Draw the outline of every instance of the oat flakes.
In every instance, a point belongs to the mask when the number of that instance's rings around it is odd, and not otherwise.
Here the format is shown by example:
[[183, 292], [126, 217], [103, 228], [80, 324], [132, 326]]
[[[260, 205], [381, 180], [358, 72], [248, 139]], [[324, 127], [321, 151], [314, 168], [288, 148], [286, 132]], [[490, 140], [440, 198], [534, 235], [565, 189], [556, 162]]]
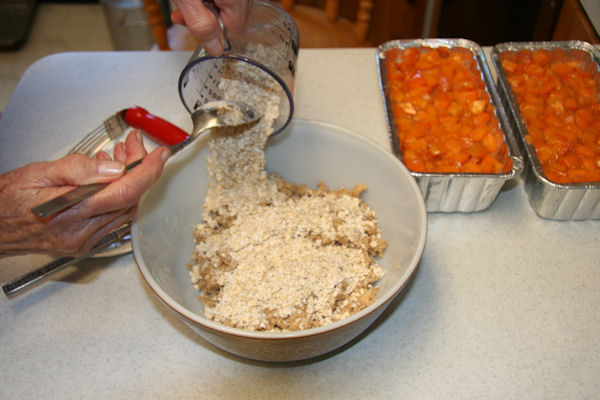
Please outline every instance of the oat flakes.
[[387, 244], [381, 235], [374, 212], [359, 197], [367, 186], [358, 184], [353, 190], [330, 190], [321, 184], [316, 190], [288, 182], [276, 175], [267, 175], [264, 148], [278, 114], [279, 86], [262, 71], [246, 68], [245, 63], [235, 62], [228, 65], [223, 74], [222, 84], [226, 92], [225, 98], [252, 99], [251, 105], [265, 113], [258, 124], [238, 135], [225, 135], [214, 132], [207, 161], [209, 185], [203, 211], [203, 223], [197, 225], [194, 233], [196, 244], [189, 269], [192, 283], [200, 291], [206, 317], [226, 325], [249, 330], [272, 331], [302, 330], [325, 325], [347, 317], [372, 304], [378, 289], [374, 284], [383, 276], [384, 271], [373, 258], [382, 254]]

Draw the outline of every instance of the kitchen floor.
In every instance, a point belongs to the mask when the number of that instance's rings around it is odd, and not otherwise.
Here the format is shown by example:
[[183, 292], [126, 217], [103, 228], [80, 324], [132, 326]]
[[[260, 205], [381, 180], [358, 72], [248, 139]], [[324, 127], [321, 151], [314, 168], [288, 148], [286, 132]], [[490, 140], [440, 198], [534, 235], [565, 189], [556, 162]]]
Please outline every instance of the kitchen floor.
[[19, 50], [0, 52], [0, 113], [5, 109], [21, 77], [28, 67], [36, 61], [46, 56], [54, 53], [76, 51], [109, 51], [114, 50], [102, 5], [98, 4], [72, 4], [40, 3], [38, 5], [28, 40]]

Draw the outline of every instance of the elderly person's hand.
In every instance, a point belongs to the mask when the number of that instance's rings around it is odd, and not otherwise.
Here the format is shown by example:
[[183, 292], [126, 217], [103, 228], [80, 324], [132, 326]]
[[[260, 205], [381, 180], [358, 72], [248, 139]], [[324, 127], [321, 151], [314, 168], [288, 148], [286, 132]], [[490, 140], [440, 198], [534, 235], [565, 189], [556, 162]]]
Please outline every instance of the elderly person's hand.
[[[131, 219], [141, 196], [159, 177], [171, 151], [165, 147], [157, 148], [147, 156], [140, 131], [132, 131], [123, 143], [119, 143], [114, 149], [114, 161], [105, 153], [100, 153], [96, 159], [77, 154], [49, 162], [36, 162], [0, 175], [0, 255], [10, 255], [35, 252], [74, 256], [84, 255], [102, 237]], [[58, 214], [40, 219], [29, 210], [34, 206], [68, 191], [75, 186], [101, 182], [111, 182], [107, 187], [93, 196]], [[125, 165], [145, 156], [143, 162], [125, 175]]]
[[[207, 53], [213, 56], [219, 56], [223, 52], [225, 44], [225, 39], [222, 31], [219, 25], [217, 16], [199, 0], [173, 0], [178, 8], [172, 12], [171, 17], [172, 21], [177, 24], [186, 26], [200, 43]], [[235, 38], [243, 33], [249, 12], [252, 5], [252, 0], [214, 0], [214, 2], [219, 9], [221, 19], [231, 38]]]

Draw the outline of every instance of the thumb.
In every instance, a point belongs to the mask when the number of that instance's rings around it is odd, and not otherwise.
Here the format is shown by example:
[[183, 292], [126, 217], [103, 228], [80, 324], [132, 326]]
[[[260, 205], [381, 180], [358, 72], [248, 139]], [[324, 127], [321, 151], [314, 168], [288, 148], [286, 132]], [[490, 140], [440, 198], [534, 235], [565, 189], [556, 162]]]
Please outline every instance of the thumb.
[[98, 159], [90, 158], [79, 154], [75, 154], [63, 158], [53, 162], [49, 162], [45, 169], [44, 178], [49, 185], [80, 185], [110, 182], [122, 176], [125, 172], [125, 167], [124, 163], [113, 160]]

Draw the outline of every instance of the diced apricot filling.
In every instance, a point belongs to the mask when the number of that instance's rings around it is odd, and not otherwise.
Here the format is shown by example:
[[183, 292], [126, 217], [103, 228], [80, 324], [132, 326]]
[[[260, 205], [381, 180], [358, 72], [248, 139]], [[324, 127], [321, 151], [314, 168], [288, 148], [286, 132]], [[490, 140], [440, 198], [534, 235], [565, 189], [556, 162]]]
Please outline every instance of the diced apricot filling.
[[473, 54], [466, 48], [445, 48], [411, 47], [404, 49], [391, 49], [386, 52], [385, 61], [390, 98], [404, 163], [409, 169], [416, 172], [449, 173], [455, 172], [476, 173], [506, 173], [512, 169], [512, 161], [487, 91]]
[[500, 60], [526, 125], [528, 134], [525, 139], [534, 147], [544, 173], [548, 179], [557, 183], [596, 182], [600, 181], [600, 95], [596, 77], [576, 61], [567, 59], [564, 50], [537, 49], [514, 52], [507, 51], [500, 54]]

